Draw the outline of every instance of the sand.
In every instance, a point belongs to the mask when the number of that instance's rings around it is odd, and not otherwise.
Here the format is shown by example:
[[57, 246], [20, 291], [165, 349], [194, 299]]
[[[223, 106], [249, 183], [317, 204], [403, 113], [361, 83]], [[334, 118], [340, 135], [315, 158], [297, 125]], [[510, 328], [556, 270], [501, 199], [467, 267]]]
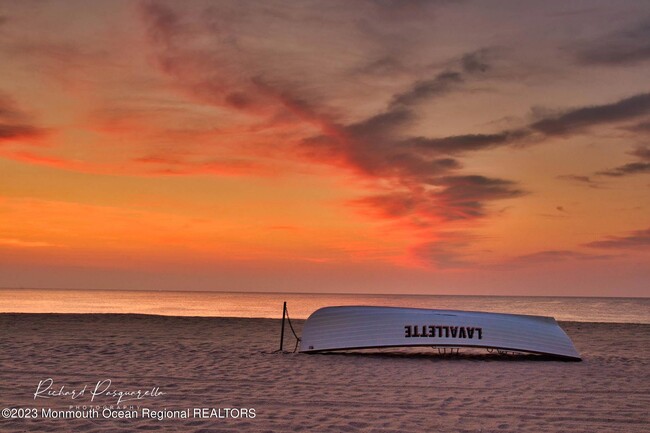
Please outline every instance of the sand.
[[[0, 419], [0, 432], [64, 431], [105, 432], [160, 430], [186, 432], [482, 432], [647, 432], [650, 428], [650, 325], [587, 323], [561, 323], [583, 356], [584, 362], [561, 362], [533, 356], [508, 356], [468, 354], [455, 357], [441, 356], [434, 351], [315, 355], [271, 353], [278, 345], [279, 321], [266, 319], [188, 318], [134, 315], [2, 314], [0, 318], [0, 408], [27, 408], [36, 413], [36, 419]], [[150, 391], [151, 395], [116, 405], [140, 417], [131, 419], [105, 418], [102, 414], [106, 407], [115, 409], [117, 397], [99, 393], [91, 403], [90, 389], [110, 378], [112, 391]], [[63, 410], [96, 407], [100, 415], [91, 419], [62, 419], [42, 418], [43, 409]], [[33, 399], [39, 382], [49, 378], [55, 382], [50, 391], [64, 386], [64, 392], [87, 390], [79, 396], [62, 395]], [[191, 410], [189, 419], [154, 419], [141, 416], [143, 409]], [[192, 418], [194, 408], [202, 409], [221, 418]]]

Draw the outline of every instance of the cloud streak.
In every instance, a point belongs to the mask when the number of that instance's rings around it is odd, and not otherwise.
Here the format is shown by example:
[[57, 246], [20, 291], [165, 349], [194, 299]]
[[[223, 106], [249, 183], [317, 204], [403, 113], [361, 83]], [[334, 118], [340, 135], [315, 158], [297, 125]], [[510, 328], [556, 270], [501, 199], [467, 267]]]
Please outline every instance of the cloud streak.
[[410, 106], [448, 93], [456, 89], [463, 81], [461, 73], [452, 71], [448, 72], [442, 72], [432, 79], [429, 80], [417, 81], [410, 89], [403, 93], [395, 95], [390, 105], [390, 108], [402, 106]]
[[435, 239], [417, 244], [410, 249], [410, 253], [416, 264], [427, 266], [433, 266], [441, 270], [450, 270], [467, 268], [475, 265], [475, 263], [466, 251], [467, 247], [476, 241], [476, 237], [464, 232], [441, 232], [437, 234]]
[[650, 173], [650, 147], [640, 147], [630, 153], [634, 156], [638, 157], [640, 161], [628, 163], [612, 169], [599, 172], [597, 174], [610, 177], [619, 177], [638, 174]]
[[529, 131], [522, 129], [520, 130], [508, 130], [491, 134], [469, 134], [443, 137], [439, 138], [415, 137], [403, 141], [402, 144], [429, 153], [438, 153], [450, 155], [457, 155], [469, 152], [483, 150], [511, 144], [518, 143], [530, 135]]
[[589, 176], [579, 175], [562, 175], [557, 177], [559, 179], [590, 187], [591, 188], [598, 189], [602, 187], [601, 183], [594, 180]]
[[631, 65], [650, 60], [650, 20], [646, 20], [631, 28], [620, 30], [601, 37], [587, 44], [577, 50], [576, 57], [579, 62], [586, 65], [619, 66]]
[[583, 107], [570, 110], [558, 116], [554, 117], [545, 118], [535, 122], [530, 125], [531, 129], [542, 133], [548, 136], [564, 136], [577, 133], [591, 127], [625, 121], [637, 118], [650, 113], [650, 93], [644, 93], [622, 99], [614, 103], [592, 106]]
[[268, 167], [257, 164], [253, 162], [242, 159], [214, 159], [205, 161], [193, 161], [177, 157], [151, 155], [146, 157], [135, 158], [133, 162], [143, 165], [150, 166], [145, 171], [152, 175], [174, 176], [193, 175], [238, 176], [268, 176], [273, 174], [273, 171]]
[[551, 263], [559, 263], [578, 260], [603, 260], [612, 258], [612, 255], [598, 255], [569, 250], [547, 250], [530, 254], [522, 255], [513, 259], [508, 263], [516, 265], [533, 265]]
[[650, 250], [650, 228], [642, 230], [634, 231], [626, 236], [610, 236], [604, 239], [585, 244], [586, 247], [603, 249], [618, 250], [637, 249]]
[[12, 98], [0, 92], [0, 142], [35, 137], [44, 134], [43, 130], [32, 123], [30, 116], [25, 112], [19, 108]]

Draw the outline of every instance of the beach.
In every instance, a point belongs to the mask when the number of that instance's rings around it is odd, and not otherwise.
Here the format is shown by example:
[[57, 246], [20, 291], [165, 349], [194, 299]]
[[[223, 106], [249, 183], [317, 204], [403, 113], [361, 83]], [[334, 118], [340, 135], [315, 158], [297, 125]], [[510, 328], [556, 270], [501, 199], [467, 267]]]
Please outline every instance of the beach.
[[[52, 431], [117, 432], [160, 430], [186, 432], [269, 432], [292, 431], [321, 432], [394, 432], [398, 431], [479, 432], [595, 432], [643, 432], [650, 426], [650, 324], [560, 322], [583, 357], [583, 362], [565, 362], [532, 355], [498, 355], [474, 352], [451, 356], [440, 355], [434, 350], [398, 350], [333, 354], [274, 353], [279, 344], [280, 320], [274, 319], [182, 317], [122, 314], [7, 314], [0, 315], [0, 408], [14, 408], [13, 418], [0, 420], [1, 432]], [[285, 350], [293, 350], [292, 334], [287, 328]], [[294, 324], [299, 335], [303, 321], [296, 320]]]

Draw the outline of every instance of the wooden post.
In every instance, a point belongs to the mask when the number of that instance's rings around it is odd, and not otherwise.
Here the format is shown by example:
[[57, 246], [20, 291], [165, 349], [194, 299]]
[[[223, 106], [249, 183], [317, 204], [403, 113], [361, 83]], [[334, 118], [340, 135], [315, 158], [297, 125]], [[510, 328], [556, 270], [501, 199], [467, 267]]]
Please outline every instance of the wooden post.
[[280, 349], [278, 350], [282, 351], [283, 350], [284, 330], [285, 326], [285, 322], [286, 304], [286, 300], [283, 304], [282, 322], [281, 329], [281, 334]]

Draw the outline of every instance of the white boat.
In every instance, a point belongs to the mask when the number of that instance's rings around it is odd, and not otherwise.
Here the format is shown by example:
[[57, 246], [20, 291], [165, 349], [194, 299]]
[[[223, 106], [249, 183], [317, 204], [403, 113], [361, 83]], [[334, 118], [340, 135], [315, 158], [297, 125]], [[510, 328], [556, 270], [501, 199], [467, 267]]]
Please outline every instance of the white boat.
[[464, 311], [370, 306], [341, 306], [322, 308], [314, 312], [304, 324], [300, 345], [300, 352], [307, 353], [342, 350], [396, 347], [428, 346], [442, 348], [485, 348], [491, 350], [519, 352], [548, 355], [569, 360], [581, 360], [580, 355], [565, 332], [552, 317]]

